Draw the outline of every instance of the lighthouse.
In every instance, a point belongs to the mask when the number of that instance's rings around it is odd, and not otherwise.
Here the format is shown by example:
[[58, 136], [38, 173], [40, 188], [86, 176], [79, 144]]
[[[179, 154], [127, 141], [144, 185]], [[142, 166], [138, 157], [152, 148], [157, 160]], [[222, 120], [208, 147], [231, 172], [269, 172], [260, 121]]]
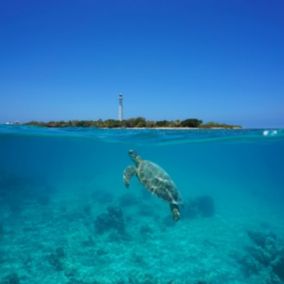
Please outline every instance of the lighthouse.
[[118, 99], [118, 120], [121, 121], [123, 120], [123, 95], [121, 94], [119, 94]]

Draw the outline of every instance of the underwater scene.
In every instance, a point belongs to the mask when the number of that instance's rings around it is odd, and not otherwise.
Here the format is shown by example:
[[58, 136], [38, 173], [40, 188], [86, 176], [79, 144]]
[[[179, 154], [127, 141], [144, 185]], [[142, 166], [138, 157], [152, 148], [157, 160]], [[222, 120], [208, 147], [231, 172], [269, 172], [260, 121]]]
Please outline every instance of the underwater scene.
[[22, 126], [4, 126], [0, 127], [0, 284], [60, 283], [64, 284], [129, 283], [207, 284], [228, 283], [269, 284], [284, 283], [284, 131], [280, 129], [208, 130], [111, 129], [71, 128], [52, 129]]

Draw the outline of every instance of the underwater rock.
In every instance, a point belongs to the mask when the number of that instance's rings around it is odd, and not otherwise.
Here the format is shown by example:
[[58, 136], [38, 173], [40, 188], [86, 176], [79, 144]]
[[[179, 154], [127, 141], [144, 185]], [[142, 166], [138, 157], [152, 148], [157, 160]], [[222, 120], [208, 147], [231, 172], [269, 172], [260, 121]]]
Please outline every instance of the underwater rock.
[[197, 198], [196, 203], [197, 203], [197, 207], [199, 212], [202, 217], [213, 217], [215, 213], [215, 207], [213, 198], [209, 196], [204, 196]]
[[10, 274], [3, 279], [3, 283], [1, 280], [1, 283], [6, 284], [20, 284], [20, 279], [18, 275], [16, 274], [18, 273], [12, 273]]
[[255, 246], [254, 249], [250, 248], [250, 253], [260, 262], [264, 265], [269, 261], [269, 263], [273, 261], [279, 254], [279, 247], [278, 249], [279, 244], [277, 238], [275, 234], [271, 232], [260, 232], [251, 230], [247, 230], [247, 234]]
[[97, 189], [92, 193], [92, 197], [93, 201], [94, 201], [100, 204], [107, 204], [112, 202], [114, 198], [113, 195], [108, 192], [107, 192], [103, 189]]
[[50, 202], [50, 196], [46, 194], [41, 194], [37, 196], [36, 199], [39, 204], [43, 206], [47, 206]]
[[123, 195], [119, 198], [118, 204], [119, 202], [119, 206], [123, 207], [123, 208], [137, 205], [139, 202], [138, 198], [133, 194], [127, 193]]
[[215, 214], [215, 206], [213, 198], [209, 196], [203, 196], [192, 199], [185, 203], [183, 210], [183, 212], [184, 216], [190, 218], [190, 219], [200, 217], [206, 217], [204, 218], [213, 217]]
[[109, 231], [113, 230], [119, 233], [120, 234], [125, 234], [125, 222], [122, 210], [120, 208], [111, 206], [107, 208], [107, 212], [105, 213], [100, 214], [96, 219], [94, 223], [95, 230], [98, 234], [102, 234]]
[[278, 276], [281, 281], [284, 281], [284, 253], [280, 258], [276, 260], [274, 264], [273, 262], [272, 269], [273, 267], [273, 272]]
[[259, 232], [248, 230], [247, 233], [248, 237], [257, 245], [263, 248], [265, 247], [266, 235], [264, 233], [260, 232]]
[[145, 259], [143, 256], [144, 255], [139, 254], [135, 252], [133, 252], [131, 257], [132, 261], [132, 263], [135, 263], [135, 265], [139, 265], [140, 267], [145, 265], [146, 264]]
[[247, 234], [248, 236], [254, 243], [262, 248], [264, 248], [267, 246], [267, 242], [271, 241], [271, 240], [275, 242], [276, 240], [276, 235], [270, 232], [268, 233], [260, 232], [251, 230], [247, 230]]
[[270, 264], [272, 260], [272, 258], [269, 252], [264, 249], [263, 249], [260, 247], [247, 247], [247, 252], [257, 261], [262, 265], [265, 267], [268, 267]]
[[138, 210], [138, 214], [144, 217], [151, 217], [155, 219], [157, 219], [159, 215], [159, 211], [156, 211], [151, 204], [151, 203], [142, 202], [140, 203], [139, 204]]
[[145, 224], [146, 225], [142, 225], [139, 230], [140, 235], [144, 237], [147, 236], [151, 235], [153, 232], [153, 230], [149, 225]]
[[[264, 232], [251, 230], [247, 230], [247, 234], [252, 244], [245, 248], [247, 254], [236, 260], [240, 263], [244, 273], [247, 277], [258, 274], [265, 269], [270, 272], [268, 276], [272, 279], [279, 278], [282, 282], [284, 279], [284, 259], [283, 244], [277, 237], [274, 233], [270, 232]], [[269, 283], [279, 283], [278, 281], [276, 282], [266, 282]]]
[[156, 284], [160, 283], [159, 278], [158, 280], [155, 276], [145, 273], [147, 274], [137, 275], [130, 275], [128, 278], [128, 283], [131, 284]]
[[119, 242], [117, 241], [121, 242], [130, 241], [131, 239], [130, 235], [125, 232], [123, 233], [121, 233], [117, 231], [110, 231], [108, 237], [108, 241], [113, 242]]
[[12, 213], [17, 213], [21, 212], [25, 205], [31, 201], [36, 201], [42, 205], [47, 205], [49, 202], [49, 198], [51, 193], [50, 186], [45, 182], [41, 179], [39, 179], [23, 176], [19, 176], [15, 174], [11, 173], [7, 173], [0, 178], [0, 202], [4, 202], [5, 205], [9, 208]]
[[48, 255], [47, 259], [50, 265], [52, 265], [56, 271], [60, 271], [64, 270], [64, 264], [65, 252], [63, 247], [58, 247], [55, 251]]
[[256, 274], [261, 270], [261, 266], [253, 257], [248, 254], [247, 255], [241, 256], [242, 257], [236, 256], [235, 257], [237, 261], [240, 265], [243, 273], [246, 277], [249, 277]]
[[45, 206], [49, 205], [51, 200], [51, 196], [56, 193], [57, 188], [54, 186], [50, 184], [45, 182], [45, 183], [40, 184], [39, 183], [38, 188], [41, 188], [41, 190], [37, 190], [37, 191], [34, 196], [34, 197], [39, 204], [43, 206]]
[[88, 204], [89, 205], [85, 205], [83, 208], [83, 212], [88, 216], [91, 216], [92, 211], [92, 207]]
[[75, 278], [71, 278], [66, 284], [99, 284], [101, 283], [95, 280], [90, 282], [86, 282], [81, 280], [79, 280]]
[[88, 236], [86, 239], [81, 242], [81, 245], [84, 247], [93, 247], [95, 244], [95, 242], [92, 236]]
[[1, 266], [1, 265], [5, 263], [6, 259], [5, 260], [6, 256], [6, 255], [4, 251], [2, 250], [0, 250], [0, 268]]
[[3, 238], [4, 234], [4, 226], [0, 221], [0, 240]]
[[101, 248], [98, 248], [95, 253], [98, 257], [99, 256], [107, 255], [108, 253], [105, 249]]

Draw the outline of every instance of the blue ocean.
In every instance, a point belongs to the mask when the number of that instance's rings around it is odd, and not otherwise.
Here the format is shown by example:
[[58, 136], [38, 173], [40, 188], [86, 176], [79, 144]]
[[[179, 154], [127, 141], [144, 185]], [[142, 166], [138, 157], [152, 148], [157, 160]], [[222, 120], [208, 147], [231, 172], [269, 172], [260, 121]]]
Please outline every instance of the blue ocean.
[[[284, 131], [280, 129], [206, 130], [180, 130], [64, 128], [58, 129], [2, 125], [0, 129], [0, 283], [7, 284], [59, 283], [66, 284], [124, 283], [211, 284], [229, 283], [268, 284], [284, 283]], [[135, 150], [144, 159], [158, 164], [173, 180], [180, 195], [180, 219], [176, 223], [172, 218], [168, 202], [151, 193], [133, 176], [128, 189], [124, 186], [122, 178], [124, 169], [130, 165], [135, 166], [128, 154], [129, 149]]]

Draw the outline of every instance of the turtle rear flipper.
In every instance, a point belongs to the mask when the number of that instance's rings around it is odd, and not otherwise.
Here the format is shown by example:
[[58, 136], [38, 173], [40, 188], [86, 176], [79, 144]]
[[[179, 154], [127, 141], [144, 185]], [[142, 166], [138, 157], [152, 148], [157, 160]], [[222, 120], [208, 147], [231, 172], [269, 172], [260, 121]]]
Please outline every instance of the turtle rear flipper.
[[174, 221], [178, 221], [180, 218], [180, 210], [178, 204], [172, 203], [170, 203], [170, 209], [172, 213], [172, 217]]
[[123, 175], [123, 180], [124, 184], [127, 188], [129, 187], [131, 178], [135, 175], [136, 175], [136, 170], [135, 166], [129, 166], [124, 170]]

